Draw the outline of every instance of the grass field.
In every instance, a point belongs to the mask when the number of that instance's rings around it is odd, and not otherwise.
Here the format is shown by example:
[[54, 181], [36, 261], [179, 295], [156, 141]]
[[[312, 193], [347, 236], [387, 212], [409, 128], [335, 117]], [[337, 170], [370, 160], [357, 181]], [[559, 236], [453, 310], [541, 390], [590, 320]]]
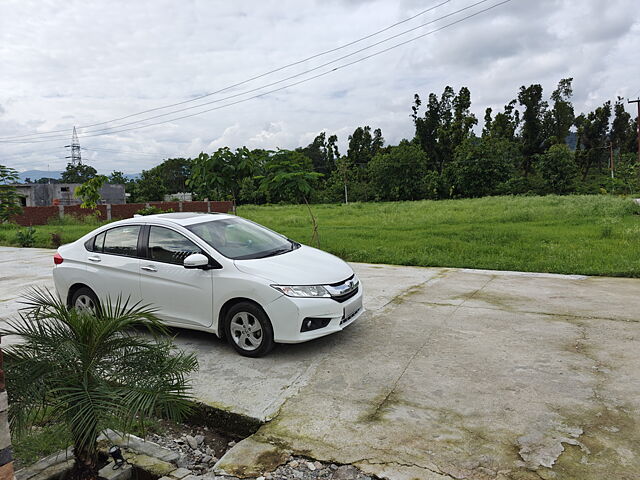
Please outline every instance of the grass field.
[[[607, 196], [548, 196], [544, 197], [493, 197], [478, 199], [337, 205], [315, 205], [311, 208], [319, 221], [320, 247], [349, 261], [406, 265], [455, 267], [618, 276], [640, 277], [640, 207], [629, 199]], [[295, 205], [277, 206], [239, 206], [238, 214], [263, 224], [300, 242], [309, 243], [311, 234], [307, 207]], [[37, 246], [50, 247], [50, 232], [61, 232], [65, 243], [92, 229], [95, 225], [72, 224], [37, 227]], [[0, 226], [0, 245], [14, 245], [15, 227]]]

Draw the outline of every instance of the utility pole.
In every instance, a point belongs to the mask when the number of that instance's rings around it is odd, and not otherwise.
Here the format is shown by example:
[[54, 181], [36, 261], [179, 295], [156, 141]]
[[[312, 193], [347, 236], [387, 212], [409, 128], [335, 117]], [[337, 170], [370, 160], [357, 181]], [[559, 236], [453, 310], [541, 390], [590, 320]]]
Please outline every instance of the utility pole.
[[637, 124], [637, 129], [638, 151], [638, 155], [639, 173], [640, 176], [640, 98], [639, 98], [635, 100], [628, 100], [628, 104], [635, 103], [636, 103], [638, 109]]
[[613, 180], [614, 176], [614, 167], [615, 169], [614, 160], [614, 155], [613, 146], [612, 142], [609, 143], [610, 157], [610, 169], [611, 177]]

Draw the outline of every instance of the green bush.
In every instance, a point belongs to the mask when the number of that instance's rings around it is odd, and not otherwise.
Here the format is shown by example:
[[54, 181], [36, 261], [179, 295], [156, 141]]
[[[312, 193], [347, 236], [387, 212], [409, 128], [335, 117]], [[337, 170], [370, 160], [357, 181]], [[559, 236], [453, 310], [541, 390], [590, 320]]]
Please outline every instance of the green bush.
[[171, 208], [167, 209], [162, 209], [158, 207], [154, 206], [148, 206], [137, 211], [136, 214], [141, 215], [151, 215], [165, 213], [171, 213], [175, 211]]
[[35, 238], [36, 230], [31, 226], [26, 229], [18, 231], [15, 237], [16, 242], [22, 247], [32, 247], [35, 243]]

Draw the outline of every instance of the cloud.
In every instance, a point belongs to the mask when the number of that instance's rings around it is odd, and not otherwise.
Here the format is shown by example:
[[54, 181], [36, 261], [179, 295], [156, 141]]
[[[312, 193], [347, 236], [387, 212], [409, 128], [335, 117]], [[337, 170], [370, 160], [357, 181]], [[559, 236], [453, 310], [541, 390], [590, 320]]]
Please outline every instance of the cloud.
[[[0, 137], [63, 129], [63, 138], [51, 143], [17, 144], [0, 143], [0, 162], [19, 168], [64, 168], [72, 126], [92, 124], [172, 103], [183, 102], [356, 39], [422, 11], [439, 1], [333, 0], [329, 2], [299, 2], [292, 0], [270, 0], [247, 2], [180, 2], [176, 0], [50, 3], [33, 0], [6, 0], [0, 4], [0, 105]], [[588, 110], [618, 95], [630, 95], [639, 90], [640, 68], [628, 56], [640, 43], [640, 16], [634, 0], [585, 0], [578, 4], [569, 0], [514, 0], [510, 3], [386, 53], [279, 92], [200, 115], [162, 125], [103, 136], [81, 138], [81, 145], [95, 150], [85, 158], [104, 173], [116, 169], [133, 173], [150, 167], [168, 156], [192, 156], [221, 147], [292, 148], [307, 144], [322, 130], [339, 135], [341, 151], [345, 152], [348, 135], [358, 126], [380, 127], [389, 143], [414, 134], [409, 114], [414, 94], [441, 93], [446, 85], [471, 88], [474, 112], [481, 120], [485, 107], [499, 108], [515, 97], [520, 86], [541, 82], [548, 96], [560, 78], [574, 76], [574, 101], [577, 111]], [[401, 31], [470, 5], [474, 0], [451, 0], [448, 4], [388, 32], [347, 49], [314, 58], [223, 93], [230, 96], [296, 74]], [[362, 53], [315, 71], [321, 73], [367, 54]], [[402, 41], [444, 24], [440, 22], [393, 41]], [[241, 95], [210, 108], [247, 97]]]

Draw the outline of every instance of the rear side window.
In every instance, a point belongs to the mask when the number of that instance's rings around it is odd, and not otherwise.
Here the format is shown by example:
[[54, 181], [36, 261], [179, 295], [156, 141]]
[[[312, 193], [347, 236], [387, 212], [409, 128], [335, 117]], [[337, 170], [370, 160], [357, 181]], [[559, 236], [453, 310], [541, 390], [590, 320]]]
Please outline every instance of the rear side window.
[[183, 265], [184, 259], [191, 254], [200, 253], [204, 253], [201, 249], [191, 241], [182, 235], [170, 229], [161, 227], [151, 226], [149, 234], [149, 257], [155, 261]]
[[94, 251], [106, 253], [133, 257], [137, 256], [137, 250], [138, 238], [141, 226], [133, 225], [114, 228], [100, 234], [95, 239]]
[[106, 233], [107, 232], [102, 232], [102, 233], [96, 236], [94, 241], [93, 250], [93, 251], [102, 252], [103, 250], [104, 240]]

